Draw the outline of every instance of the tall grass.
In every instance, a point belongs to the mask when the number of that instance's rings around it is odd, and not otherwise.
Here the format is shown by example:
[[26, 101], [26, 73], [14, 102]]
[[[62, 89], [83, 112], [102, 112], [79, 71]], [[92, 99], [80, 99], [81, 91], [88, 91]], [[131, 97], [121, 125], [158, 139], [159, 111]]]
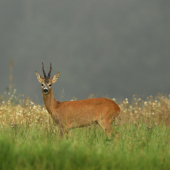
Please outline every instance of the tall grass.
[[113, 126], [119, 133], [119, 139], [111, 138], [107, 138], [99, 127], [95, 125], [83, 128], [79, 128], [71, 130], [68, 136], [60, 137], [58, 129], [44, 107], [33, 103], [30, 99], [23, 96], [16, 96], [16, 89], [11, 93], [7, 93], [1, 96], [0, 113], [0, 169], [4, 170], [11, 169], [29, 169], [50, 169], [66, 169], [70, 170], [83, 169], [90, 170], [97, 169], [101, 170], [110, 169], [168, 169], [170, 168], [169, 157], [170, 159], [170, 136], [169, 134], [170, 128], [169, 124], [170, 120], [170, 96], [159, 94], [154, 98], [151, 96], [144, 100], [139, 97], [133, 96], [133, 101], [129, 103], [128, 99], [118, 103], [121, 109], [121, 112], [118, 118], [114, 121]]

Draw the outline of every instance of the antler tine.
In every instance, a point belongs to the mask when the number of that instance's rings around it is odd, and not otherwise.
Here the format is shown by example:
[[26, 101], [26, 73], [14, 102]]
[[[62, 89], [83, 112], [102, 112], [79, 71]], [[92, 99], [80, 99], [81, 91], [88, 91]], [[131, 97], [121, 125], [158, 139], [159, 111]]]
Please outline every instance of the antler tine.
[[44, 65], [42, 61], [42, 69], [44, 76], [44, 78], [46, 78], [46, 74], [44, 70]]
[[50, 78], [50, 76], [52, 69], [52, 64], [50, 62], [50, 70], [48, 74], [48, 78]]

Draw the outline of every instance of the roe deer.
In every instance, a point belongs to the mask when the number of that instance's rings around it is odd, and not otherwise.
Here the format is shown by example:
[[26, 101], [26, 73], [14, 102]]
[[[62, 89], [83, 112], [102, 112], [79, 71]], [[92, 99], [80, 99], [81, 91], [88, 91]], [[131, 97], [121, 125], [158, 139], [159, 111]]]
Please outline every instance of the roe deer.
[[111, 125], [115, 117], [117, 117], [120, 111], [120, 109], [118, 105], [113, 101], [109, 99], [105, 98], [92, 98], [83, 100], [75, 101], [68, 101], [62, 102], [55, 100], [54, 96], [53, 95], [52, 84], [56, 82], [58, 80], [60, 72], [56, 73], [50, 80], [50, 76], [52, 68], [51, 62], [50, 65], [50, 70], [47, 77], [44, 70], [44, 66], [42, 62], [42, 69], [44, 76], [44, 78], [39, 74], [36, 71], [37, 80], [41, 83], [42, 87], [42, 94], [45, 105], [47, 110], [55, 122], [58, 126], [60, 130], [60, 135], [61, 135], [69, 129], [72, 128], [84, 127], [85, 126], [90, 125], [94, 122], [98, 123], [101, 127], [105, 134], [110, 134], [111, 130]]

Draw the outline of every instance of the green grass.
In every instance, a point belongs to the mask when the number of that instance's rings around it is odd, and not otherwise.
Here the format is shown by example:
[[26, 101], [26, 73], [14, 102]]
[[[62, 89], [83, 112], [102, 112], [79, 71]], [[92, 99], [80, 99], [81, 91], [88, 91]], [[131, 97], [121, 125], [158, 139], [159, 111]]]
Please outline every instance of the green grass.
[[[170, 169], [170, 125], [170, 95], [158, 94], [156, 97], [150, 96], [144, 100], [139, 96], [138, 98], [134, 95], [131, 102], [126, 98], [125, 100], [118, 102], [121, 112], [119, 116], [115, 120], [113, 125], [119, 133], [119, 139], [106, 137], [100, 127], [96, 126], [92, 126], [80, 129], [71, 130], [71, 135], [60, 137], [56, 127], [54, 125], [52, 120], [44, 106], [38, 105], [36, 104], [27, 97], [26, 98], [22, 95], [16, 96], [16, 88], [12, 93], [12, 73], [11, 71], [10, 80], [10, 89], [11, 93], [4, 93], [0, 98], [0, 170], [115, 170], [165, 170]], [[10, 70], [12, 69], [12, 61], [11, 59]], [[94, 97], [94, 95], [90, 95], [89, 97]], [[77, 101], [77, 98], [72, 99]], [[61, 92], [61, 99], [63, 95]], [[117, 102], [115, 98], [113, 100]]]
[[154, 98], [150, 96], [143, 100], [134, 96], [132, 102], [130, 102], [126, 99], [118, 103], [121, 109], [120, 115], [115, 120], [113, 125], [119, 133], [119, 139], [112, 137], [106, 137], [100, 127], [94, 125], [89, 127], [70, 130], [71, 133], [67, 136], [60, 137], [59, 133], [50, 116], [43, 105], [41, 106], [34, 103], [28, 98], [26, 98], [22, 95], [17, 97], [15, 91], [11, 94], [4, 93], [0, 98], [0, 170], [68, 170], [113, 170], [111, 169], [121, 170], [125, 169], [132, 170], [165, 170], [170, 169], [170, 101], [170, 96], [159, 94]]
[[116, 127], [117, 131], [119, 131], [120, 136], [118, 140], [113, 138], [107, 138], [99, 127], [93, 126], [85, 128], [72, 130], [69, 136], [60, 137], [59, 135], [51, 130], [44, 128], [42, 129], [40, 125], [37, 125], [33, 127], [16, 127], [10, 126], [0, 131], [0, 169], [3, 170], [37, 169], [46, 170], [59, 169], [74, 170], [78, 169], [85, 170], [91, 170], [95, 169], [99, 170], [112, 169], [142, 169], [140, 170], [149, 169], [155, 169], [153, 170], [162, 169], [170, 169], [170, 134], [169, 136], [170, 127], [165, 125], [161, 125], [150, 128], [145, 124], [141, 122], [140, 126], [130, 125], [127, 124], [120, 127]]

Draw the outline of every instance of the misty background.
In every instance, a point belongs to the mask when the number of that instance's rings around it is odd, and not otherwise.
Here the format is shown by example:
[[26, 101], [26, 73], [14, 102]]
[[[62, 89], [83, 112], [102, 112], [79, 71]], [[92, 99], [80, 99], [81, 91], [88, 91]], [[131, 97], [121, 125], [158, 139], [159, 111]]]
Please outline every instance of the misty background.
[[41, 84], [36, 79], [35, 71], [42, 75], [42, 60], [44, 64], [47, 75], [50, 67], [50, 61], [52, 64], [52, 70], [51, 77], [60, 70], [60, 75], [59, 79], [53, 86], [54, 97], [59, 100], [63, 89], [65, 94], [62, 100], [70, 100], [75, 96], [78, 100], [88, 98], [90, 92], [99, 98], [107, 95], [111, 98], [115, 98], [121, 100], [125, 98], [131, 99], [134, 94], [147, 96], [151, 95], [155, 96], [159, 93], [169, 94], [170, 90], [170, 1], [164, 0], [118, 0], [85, 0], [22, 0], [0, 0], [0, 69], [1, 81], [0, 96], [4, 93], [9, 86], [10, 64], [10, 59], [13, 59], [13, 78], [12, 82], [17, 90], [17, 94], [23, 94], [38, 103], [42, 104]]

